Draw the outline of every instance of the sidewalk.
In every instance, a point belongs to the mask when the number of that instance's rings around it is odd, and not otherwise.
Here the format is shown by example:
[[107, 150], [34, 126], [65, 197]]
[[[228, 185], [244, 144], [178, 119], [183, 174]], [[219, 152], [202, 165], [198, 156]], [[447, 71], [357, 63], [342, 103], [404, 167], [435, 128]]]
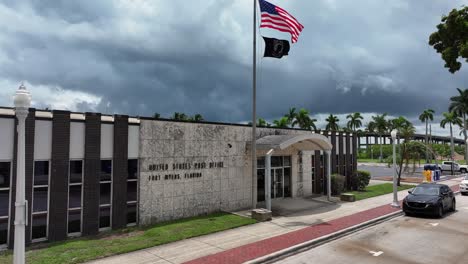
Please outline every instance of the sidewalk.
[[[298, 212], [285, 216], [275, 217], [272, 221], [260, 223], [217, 233], [185, 240], [169, 244], [98, 260], [90, 263], [102, 264], [113, 263], [130, 263], [134, 264], [165, 263], [241, 263], [267, 255], [350, 227], [385, 215], [400, 211], [388, 205], [392, 200], [392, 193], [351, 203], [327, 203], [323, 202], [323, 206], [304, 212]], [[459, 178], [442, 182], [449, 185], [458, 187]], [[407, 191], [402, 191], [398, 193], [400, 199], [406, 196]]]

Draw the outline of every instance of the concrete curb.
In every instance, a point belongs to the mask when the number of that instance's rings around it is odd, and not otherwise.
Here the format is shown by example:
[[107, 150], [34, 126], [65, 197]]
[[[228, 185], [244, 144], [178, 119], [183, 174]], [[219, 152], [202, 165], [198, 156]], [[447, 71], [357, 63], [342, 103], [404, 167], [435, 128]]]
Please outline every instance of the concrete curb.
[[356, 232], [369, 227], [376, 225], [393, 218], [398, 217], [403, 215], [403, 211], [397, 211], [362, 223], [336, 232], [290, 247], [273, 253], [250, 261], [246, 262], [248, 264], [267, 263], [271, 263], [288, 257], [321, 245], [332, 241]]

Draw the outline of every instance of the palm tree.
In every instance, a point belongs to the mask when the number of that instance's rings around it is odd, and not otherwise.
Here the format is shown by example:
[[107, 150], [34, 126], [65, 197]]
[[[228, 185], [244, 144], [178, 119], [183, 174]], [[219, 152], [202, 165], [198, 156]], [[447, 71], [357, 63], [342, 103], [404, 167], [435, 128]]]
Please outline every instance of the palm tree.
[[287, 118], [288, 126], [291, 125], [293, 128], [293, 125], [292, 125], [295, 119], [297, 114], [296, 112], [296, 108], [294, 107], [291, 108], [290, 107], [288, 112], [285, 116], [283, 116]]
[[295, 119], [292, 124], [292, 128], [293, 127], [297, 124], [301, 129], [305, 129], [310, 130], [313, 128], [315, 130], [317, 129], [315, 123], [318, 120], [316, 119], [311, 119], [309, 113], [306, 109], [303, 108], [299, 110], [299, 111], [296, 115]]
[[339, 120], [337, 116], [335, 116], [332, 114], [330, 114], [328, 118], [325, 120], [328, 122], [326, 126], [326, 130], [336, 131], [339, 130], [339, 126], [338, 124]]
[[[466, 126], [466, 116], [468, 112], [468, 89], [462, 90], [459, 88], [457, 88], [459, 95], [451, 97], [450, 99], [449, 112], [455, 112], [458, 116], [462, 117], [463, 125], [463, 129], [464, 139], [465, 143], [467, 139]], [[465, 144], [465, 161], [468, 165], [468, 144]]]
[[399, 166], [397, 185], [400, 186], [401, 180], [401, 174], [404, 160], [406, 160], [406, 164], [408, 165], [410, 157], [410, 155], [413, 149], [418, 149], [418, 145], [414, 146], [410, 140], [414, 135], [415, 131], [415, 127], [409, 122], [408, 123], [404, 123], [403, 126], [399, 129], [399, 133], [400, 135], [404, 140], [402, 144], [402, 150], [400, 151]]
[[401, 147], [399, 143], [400, 141], [401, 135], [400, 137], [400, 130], [404, 129], [405, 127], [412, 126], [412, 123], [402, 116], [399, 117], [394, 119], [389, 120], [388, 123], [388, 129], [389, 133], [394, 129], [396, 129], [399, 133], [397, 133], [398, 152], [401, 152]]
[[366, 126], [365, 130], [370, 133], [374, 133], [375, 131], [375, 122], [371, 121], [367, 123]]
[[275, 127], [278, 128], [288, 128], [289, 126], [289, 122], [287, 117], [282, 117], [282, 118], [278, 120], [274, 120], [273, 122]]
[[175, 112], [172, 118], [172, 119], [180, 121], [184, 121], [188, 120], [188, 116], [187, 115], [183, 113]]
[[379, 141], [380, 148], [380, 152], [379, 161], [382, 162], [382, 134], [386, 132], [387, 130], [388, 124], [386, 120], [387, 113], [383, 113], [385, 114], [374, 116], [372, 116], [373, 121], [375, 124], [375, 131], [379, 134], [380, 142]]
[[443, 113], [444, 119], [441, 121], [440, 126], [445, 129], [445, 127], [448, 123], [449, 125], [450, 130], [451, 150], [451, 156], [453, 160], [454, 154], [454, 141], [453, 136], [452, 125], [455, 125], [462, 126], [462, 120], [453, 112], [445, 112]]
[[202, 115], [200, 114], [196, 114], [192, 117], [194, 118], [190, 118], [194, 121], [198, 121], [196, 122], [203, 121], [204, 121], [204, 119]]
[[388, 131], [395, 129], [399, 131], [401, 129], [410, 125], [412, 125], [410, 121], [408, 121], [405, 117], [401, 116], [400, 117], [393, 119], [389, 120], [387, 125]]
[[[423, 111], [423, 113], [419, 116], [419, 120], [424, 123], [425, 121], [425, 129], [426, 127], [425, 134], [425, 144], [428, 145], [428, 122], [429, 120], [433, 121], [433, 114], [435, 113], [434, 110], [430, 109], [427, 109]], [[429, 162], [428, 160], [428, 156], [427, 147], [426, 149], [426, 163]]]
[[355, 131], [362, 126], [362, 122], [363, 118], [361, 114], [362, 113], [356, 112], [357, 113], [350, 114], [345, 118], [349, 119], [348, 124], [347, 122], [347, 127], [352, 130]]
[[261, 118], [259, 118], [257, 122], [257, 126], [262, 127], [269, 127], [270, 125], [265, 119]]

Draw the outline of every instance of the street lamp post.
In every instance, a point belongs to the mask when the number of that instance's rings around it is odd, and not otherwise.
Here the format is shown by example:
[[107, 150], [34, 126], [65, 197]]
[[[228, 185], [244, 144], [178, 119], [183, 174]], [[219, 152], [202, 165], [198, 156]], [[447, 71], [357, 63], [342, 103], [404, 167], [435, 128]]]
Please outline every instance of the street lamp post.
[[15, 114], [18, 120], [17, 132], [18, 134], [17, 159], [17, 185], [16, 190], [15, 213], [14, 226], [15, 224], [14, 241], [14, 249], [13, 264], [25, 264], [25, 227], [27, 224], [27, 216], [28, 204], [25, 198], [25, 121], [28, 114], [31, 101], [31, 97], [25, 86], [22, 84], [18, 89], [14, 97]]
[[391, 131], [392, 142], [393, 148], [393, 198], [392, 207], [394, 207], [399, 208], [400, 206], [398, 202], [397, 191], [397, 184], [396, 165], [396, 144], [397, 130], [395, 129]]

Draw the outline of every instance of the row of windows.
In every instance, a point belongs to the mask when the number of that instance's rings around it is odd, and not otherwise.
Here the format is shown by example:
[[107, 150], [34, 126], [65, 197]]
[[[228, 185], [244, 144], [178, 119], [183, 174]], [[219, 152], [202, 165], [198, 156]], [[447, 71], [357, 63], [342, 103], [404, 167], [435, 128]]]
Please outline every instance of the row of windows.
[[48, 203], [49, 185], [49, 161], [34, 161], [33, 184], [33, 194], [32, 205], [33, 209], [32, 216], [32, 239], [35, 240], [42, 239], [46, 238], [47, 232]]
[[[48, 222], [49, 191], [50, 171], [50, 161], [34, 161], [33, 184], [33, 198], [30, 203], [32, 207], [32, 232], [31, 237], [33, 241], [42, 240], [47, 238]], [[68, 233], [71, 235], [79, 235], [82, 230], [83, 167], [85, 163], [81, 160], [71, 160], [69, 164], [68, 215]], [[112, 181], [112, 160], [101, 160], [100, 187], [100, 195], [99, 226], [103, 229], [111, 226]], [[9, 220], [10, 197], [11, 175], [11, 162], [0, 162], [0, 245], [7, 243]], [[137, 190], [138, 160], [134, 159], [128, 161], [127, 192], [127, 220], [128, 224], [136, 224], [137, 214]]]
[[83, 190], [82, 186], [83, 180], [83, 166], [84, 164], [82, 160], [71, 160], [70, 163], [69, 181], [68, 208], [68, 232], [70, 235], [79, 234], [81, 233], [81, 228], [82, 218], [81, 220], [82, 212], [82, 194]]

